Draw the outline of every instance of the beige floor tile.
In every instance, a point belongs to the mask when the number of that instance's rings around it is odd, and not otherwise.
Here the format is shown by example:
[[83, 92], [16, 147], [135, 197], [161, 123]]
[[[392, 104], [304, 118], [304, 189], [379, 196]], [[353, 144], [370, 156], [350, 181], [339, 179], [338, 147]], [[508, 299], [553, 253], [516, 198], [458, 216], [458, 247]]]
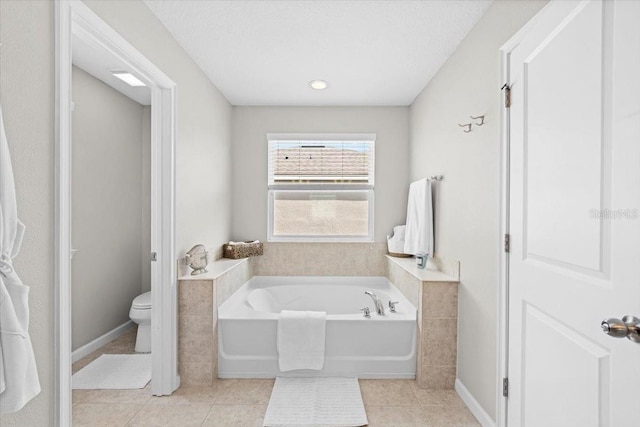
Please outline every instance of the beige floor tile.
[[203, 425], [207, 427], [262, 427], [263, 420], [267, 407], [266, 405], [214, 405]]
[[169, 396], [151, 397], [151, 403], [158, 404], [178, 405], [179, 404], [208, 404], [210, 405], [214, 403], [219, 394], [219, 388], [216, 386], [182, 386]]
[[368, 421], [369, 421], [368, 427], [425, 427], [429, 426], [422, 410], [418, 405], [410, 406], [399, 406], [375, 405], [373, 406], [365, 406]]
[[[150, 385], [140, 390], [73, 390], [73, 427], [92, 426], [201, 426], [229, 426], [248, 427], [261, 426], [275, 380], [265, 379], [225, 379], [215, 381], [213, 386], [183, 386], [170, 396], [152, 397]], [[417, 427], [421, 426], [442, 427], [480, 426], [454, 390], [421, 390], [413, 380], [359, 380], [370, 427]], [[132, 328], [116, 340], [73, 364], [73, 373], [103, 354], [125, 354], [134, 352], [136, 329]]]
[[130, 426], [170, 427], [182, 427], [201, 426], [210, 411], [212, 405], [200, 404], [179, 404], [175, 405], [159, 404], [150, 402], [145, 405], [141, 409], [130, 422]]
[[270, 398], [274, 382], [272, 379], [227, 379], [216, 381], [219, 390], [219, 395], [214, 404], [228, 405], [241, 404], [254, 405], [267, 404]]
[[363, 399], [365, 406], [378, 405], [384, 405], [407, 406], [417, 405], [417, 401], [412, 389], [412, 384], [416, 382], [412, 380], [360, 380], [359, 382]]
[[455, 390], [421, 390], [415, 384], [412, 388], [417, 399], [421, 406], [457, 406], [464, 405], [464, 403]]
[[137, 326], [134, 326], [126, 331], [126, 332], [115, 340], [107, 344], [101, 349], [103, 353], [110, 354], [130, 354], [135, 353], [135, 343], [137, 335]]
[[126, 390], [73, 390], [72, 395], [72, 399], [74, 403], [87, 403], [136, 404], [141, 406], [149, 401], [152, 395], [149, 388], [144, 389]]
[[479, 427], [480, 425], [478, 421], [468, 409], [463, 404], [458, 406], [425, 406], [423, 409], [425, 415], [429, 426], [434, 427]]
[[76, 373], [77, 372], [81, 369], [86, 366], [93, 361], [103, 354], [101, 349], [100, 349], [88, 355], [74, 363], [73, 362], [72, 369], [72, 374]]
[[82, 427], [87, 426], [96, 427], [100, 426], [119, 427], [126, 426], [127, 424], [141, 408], [143, 405], [129, 404], [88, 403], [78, 403], [73, 405], [72, 412], [72, 425], [75, 427]]

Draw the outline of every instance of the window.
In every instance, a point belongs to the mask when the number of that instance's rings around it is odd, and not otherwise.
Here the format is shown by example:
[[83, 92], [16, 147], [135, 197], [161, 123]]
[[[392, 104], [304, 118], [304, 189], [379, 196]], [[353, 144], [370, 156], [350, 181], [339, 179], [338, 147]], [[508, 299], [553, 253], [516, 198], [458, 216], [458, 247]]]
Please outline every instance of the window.
[[292, 134], [268, 134], [268, 206], [269, 212], [268, 241], [373, 241], [374, 144], [375, 134], [349, 134], [343, 135], [325, 134], [296, 135]]

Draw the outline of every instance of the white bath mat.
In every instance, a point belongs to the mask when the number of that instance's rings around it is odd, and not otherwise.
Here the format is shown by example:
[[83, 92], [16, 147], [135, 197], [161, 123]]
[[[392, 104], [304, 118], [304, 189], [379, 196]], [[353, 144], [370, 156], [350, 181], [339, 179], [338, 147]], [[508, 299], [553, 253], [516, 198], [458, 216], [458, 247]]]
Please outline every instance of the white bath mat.
[[145, 387], [151, 379], [151, 354], [103, 354], [98, 358], [72, 376], [72, 389], [141, 389]]
[[355, 427], [364, 425], [368, 423], [357, 378], [277, 378], [275, 382], [264, 421], [264, 427], [292, 427], [315, 426]]

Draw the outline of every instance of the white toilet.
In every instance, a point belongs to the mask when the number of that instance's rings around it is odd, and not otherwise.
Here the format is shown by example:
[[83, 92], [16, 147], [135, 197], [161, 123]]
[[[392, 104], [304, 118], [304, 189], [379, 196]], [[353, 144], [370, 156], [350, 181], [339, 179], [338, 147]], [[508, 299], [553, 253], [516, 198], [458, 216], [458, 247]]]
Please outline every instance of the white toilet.
[[131, 320], [138, 324], [137, 336], [136, 340], [135, 349], [136, 352], [147, 353], [151, 352], [151, 332], [150, 328], [151, 318], [151, 292], [147, 292], [138, 296], [133, 300], [129, 315]]

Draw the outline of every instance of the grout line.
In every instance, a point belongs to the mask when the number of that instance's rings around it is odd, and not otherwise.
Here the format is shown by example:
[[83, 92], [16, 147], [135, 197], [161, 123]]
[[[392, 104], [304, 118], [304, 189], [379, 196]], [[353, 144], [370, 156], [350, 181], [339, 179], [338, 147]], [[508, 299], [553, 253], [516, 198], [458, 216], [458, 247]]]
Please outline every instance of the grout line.
[[126, 425], [126, 426], [130, 426], [133, 420], [140, 412], [143, 408], [148, 402], [148, 401], [146, 402], [140, 406], [140, 408], [135, 413], [129, 420]]
[[208, 405], [210, 406], [209, 410], [205, 416], [200, 426], [204, 426], [204, 425], [212, 411], [214, 407], [214, 405], [212, 404]]

